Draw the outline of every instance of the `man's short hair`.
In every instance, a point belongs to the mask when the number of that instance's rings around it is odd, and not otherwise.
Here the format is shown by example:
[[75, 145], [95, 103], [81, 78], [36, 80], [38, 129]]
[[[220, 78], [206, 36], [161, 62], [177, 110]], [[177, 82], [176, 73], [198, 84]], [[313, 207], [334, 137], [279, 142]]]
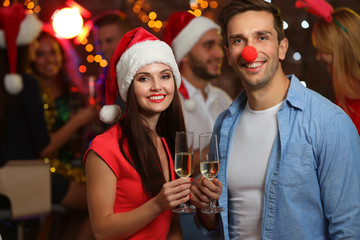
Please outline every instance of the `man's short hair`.
[[126, 17], [126, 16], [127, 15], [119, 10], [111, 10], [102, 13], [95, 17], [93, 21], [95, 27], [100, 28], [107, 25], [116, 24], [120, 27], [119, 28], [125, 32], [127, 32], [131, 30], [131, 26]]
[[228, 23], [232, 17], [238, 14], [248, 11], [264, 11], [268, 12], [272, 14], [274, 18], [274, 27], [278, 35], [278, 42], [285, 38], [283, 27], [283, 22], [282, 18], [281, 13], [278, 7], [271, 3], [269, 3], [263, 0], [233, 0], [226, 4], [222, 9], [219, 15], [218, 20], [221, 26], [224, 43], [225, 46], [228, 46], [227, 33], [228, 33], [227, 28]]

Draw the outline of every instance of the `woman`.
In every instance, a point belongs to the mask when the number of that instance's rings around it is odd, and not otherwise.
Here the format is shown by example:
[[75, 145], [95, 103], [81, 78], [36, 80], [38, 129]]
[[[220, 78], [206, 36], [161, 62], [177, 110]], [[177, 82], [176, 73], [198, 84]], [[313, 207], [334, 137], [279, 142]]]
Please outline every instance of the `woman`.
[[[34, 57], [30, 63], [31, 69], [31, 73], [35, 76], [39, 83], [41, 90], [47, 128], [51, 136], [51, 143], [39, 153], [50, 163], [52, 171], [52, 202], [60, 204], [64, 206], [74, 215], [73, 209], [80, 216], [81, 221], [69, 222], [65, 220], [67, 225], [75, 225], [80, 224], [84, 228], [83, 233], [78, 234], [85, 236], [91, 233], [87, 212], [86, 185], [85, 169], [82, 163], [82, 155], [85, 151], [88, 145], [89, 140], [85, 138], [88, 124], [96, 119], [98, 112], [95, 105], [86, 104], [84, 91], [80, 79], [70, 67], [74, 68], [75, 64], [69, 56], [68, 52], [70, 49], [64, 48], [60, 41], [49, 33], [43, 31], [37, 39], [34, 45]], [[71, 231], [69, 234], [74, 235]]]
[[314, 27], [312, 35], [313, 40], [313, 44], [318, 51], [316, 59], [324, 63], [328, 71], [332, 76], [332, 80], [337, 104], [348, 114], [353, 121], [359, 133], [360, 133], [360, 44], [360, 16], [352, 10], [348, 8], [338, 8], [332, 14], [332, 21], [328, 22], [323, 19], [319, 20]]
[[118, 123], [114, 125], [106, 132], [93, 140], [85, 157], [86, 165], [89, 213], [95, 237], [101, 239], [181, 239], [181, 229], [178, 214], [174, 215], [171, 209], [189, 200], [190, 196], [191, 179], [175, 179], [172, 157], [174, 153], [176, 131], [184, 131], [185, 128], [179, 96], [176, 89], [180, 84], [180, 74], [173, 54], [169, 46], [152, 35], [142, 28], [137, 28], [125, 34], [117, 47], [111, 60], [106, 86], [106, 101], [111, 106], [104, 106], [100, 112], [100, 118], [105, 122], [109, 123], [117, 119], [120, 113], [118, 106], [113, 105], [118, 92], [126, 103], [125, 113]]
[[[26, 14], [21, 4], [15, 4], [6, 8], [4, 7], [0, 8], [0, 25], [2, 26], [0, 30], [0, 80], [1, 78], [0, 90], [0, 166], [4, 165], [9, 160], [38, 159], [40, 152], [50, 143], [50, 138], [46, 128], [38, 84], [36, 80], [25, 73], [29, 63], [30, 54], [29, 49], [30, 45], [40, 33], [42, 26], [41, 21], [34, 15], [30, 14]], [[18, 23], [19, 31], [13, 35], [14, 24]], [[15, 21], [21, 19], [23, 21]], [[25, 34], [27, 30], [30, 31]]]

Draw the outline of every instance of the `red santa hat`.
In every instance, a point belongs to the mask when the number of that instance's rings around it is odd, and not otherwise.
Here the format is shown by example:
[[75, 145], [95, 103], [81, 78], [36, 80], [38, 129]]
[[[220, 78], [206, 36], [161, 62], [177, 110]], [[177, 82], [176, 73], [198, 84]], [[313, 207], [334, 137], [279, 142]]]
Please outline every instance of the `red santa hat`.
[[220, 30], [220, 26], [210, 19], [202, 16], [196, 17], [192, 14], [188, 12], [175, 12], [169, 16], [166, 28], [164, 29], [163, 40], [171, 46], [174, 52], [177, 63], [180, 63], [182, 59], [193, 47], [197, 43], [204, 33], [210, 30], [215, 29]]
[[100, 112], [100, 119], [106, 123], [112, 123], [119, 119], [121, 112], [119, 106], [115, 104], [115, 102], [118, 92], [125, 102], [127, 98], [128, 89], [137, 71], [148, 64], [157, 63], [164, 63], [170, 67], [174, 76], [177, 88], [181, 85], [181, 80], [180, 74], [172, 49], [165, 42], [161, 41], [156, 37], [141, 27], [139, 27], [128, 32], [123, 36], [111, 58], [106, 81], [106, 104], [108, 105], [103, 106]]
[[[168, 22], [163, 34], [163, 40], [171, 46], [173, 50], [177, 63], [179, 64], [185, 55], [189, 53], [193, 47], [207, 31], [214, 29], [220, 31], [220, 26], [210, 19], [206, 17], [201, 16], [197, 17], [192, 14], [188, 12], [175, 12], [169, 16]], [[183, 82], [178, 90], [185, 99], [184, 106], [187, 110], [191, 111], [195, 110], [196, 106], [196, 102], [194, 100], [190, 99], [186, 88]]]
[[8, 7], [0, 7], [0, 48], [7, 48], [8, 57], [10, 70], [10, 73], [6, 74], [4, 80], [5, 88], [9, 94], [15, 95], [19, 93], [23, 88], [22, 79], [20, 75], [16, 73], [17, 65], [17, 46], [25, 45], [30, 43], [37, 37], [40, 32], [42, 28], [42, 23], [35, 15], [26, 13], [22, 5], [23, 4], [14, 4]]

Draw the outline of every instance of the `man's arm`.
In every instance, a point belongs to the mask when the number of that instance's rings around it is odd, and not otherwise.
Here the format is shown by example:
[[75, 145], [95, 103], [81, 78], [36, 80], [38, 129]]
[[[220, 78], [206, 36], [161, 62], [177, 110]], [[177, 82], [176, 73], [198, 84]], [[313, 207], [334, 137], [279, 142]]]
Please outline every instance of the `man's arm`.
[[324, 131], [324, 135], [318, 150], [319, 162], [319, 167], [318, 171], [319, 177], [319, 184], [321, 188], [321, 198], [323, 202], [325, 216], [329, 222], [329, 235], [331, 239], [360, 239], [360, 155], [360, 143], [359, 136], [355, 127], [348, 116], [343, 113], [338, 113], [330, 120], [332, 128], [328, 128]]

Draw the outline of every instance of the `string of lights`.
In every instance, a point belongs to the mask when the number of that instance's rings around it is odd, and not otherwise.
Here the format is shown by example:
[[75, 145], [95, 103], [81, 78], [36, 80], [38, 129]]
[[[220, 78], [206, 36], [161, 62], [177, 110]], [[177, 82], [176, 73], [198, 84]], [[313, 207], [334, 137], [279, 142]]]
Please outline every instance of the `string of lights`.
[[[73, 18], [70, 22], [70, 26], [65, 26], [66, 22], [63, 18], [57, 22], [59, 26], [64, 26], [64, 33], [60, 33], [60, 30], [56, 31], [59, 37], [68, 38], [74, 38], [74, 43], [78, 45], [82, 45], [87, 54], [78, 69], [80, 73], [84, 74], [88, 73], [87, 64], [97, 63], [102, 68], [106, 67], [108, 63], [101, 55], [96, 53], [94, 45], [88, 39], [92, 26], [92, 20], [85, 21], [85, 25], [82, 21], [78, 26], [78, 32], [73, 36], [66, 37], [70, 30], [76, 26], [76, 22]], [[128, 6], [141, 22], [156, 33], [160, 32], [167, 24], [166, 20], [159, 19], [159, 14], [152, 7], [150, 1], [144, 0], [127, 0]], [[188, 11], [196, 16], [200, 16], [204, 14], [204, 12], [210, 9], [216, 9], [219, 5], [217, 0], [189, 0], [189, 7]], [[69, 11], [79, 11], [78, 21], [85, 19], [90, 19], [91, 15], [87, 10], [72, 0], [68, 0], [66, 3], [68, 6]], [[24, 4], [28, 10], [38, 15], [42, 9], [38, 0], [25, 0]], [[302, 57], [299, 51], [293, 53], [293, 61], [300, 61]], [[301, 26], [304, 30], [310, 27], [309, 23], [305, 20], [301, 20]], [[11, 4], [10, 0], [4, 0], [2, 5], [5, 7]], [[55, 27], [56, 20], [55, 15], [59, 13], [58, 9], [53, 15], [52, 20]], [[285, 20], [284, 23], [284, 30], [288, 29], [289, 25]], [[65, 19], [70, 19], [67, 15]], [[270, 2], [272, 0], [266, 0]]]

